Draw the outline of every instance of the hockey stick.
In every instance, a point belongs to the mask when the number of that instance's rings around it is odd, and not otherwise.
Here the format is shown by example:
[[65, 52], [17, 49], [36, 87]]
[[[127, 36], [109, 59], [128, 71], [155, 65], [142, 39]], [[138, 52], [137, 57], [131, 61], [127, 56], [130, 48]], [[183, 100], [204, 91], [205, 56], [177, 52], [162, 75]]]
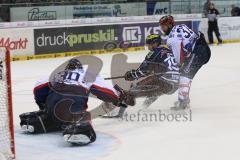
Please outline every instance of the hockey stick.
[[[107, 103], [104, 103], [102, 104], [96, 108], [91, 111], [93, 118], [101, 117], [104, 118], [122, 118], [124, 113], [126, 109], [127, 108], [120, 107], [120, 109], [117, 115], [116, 116], [112, 116], [110, 115], [104, 116], [104, 114], [107, 114], [115, 108], [117, 108], [111, 104]], [[176, 72], [158, 72], [160, 73], [155, 73], [148, 76], [165, 75], [173, 75], [180, 76], [180, 73]], [[114, 77], [104, 78], [105, 80], [118, 79], [123, 78], [126, 76], [118, 76]], [[133, 89], [132, 92], [135, 92]], [[156, 90], [156, 88], [153, 89]], [[137, 88], [136, 89], [137, 91]]]
[[114, 77], [104, 78], [104, 80], [119, 79], [126, 77], [124, 76], [118, 76]]
[[125, 107], [120, 107], [120, 108], [117, 115], [109, 115], [105, 116], [103, 115], [100, 117], [108, 119], [115, 118], [122, 118], [126, 109]]
[[[149, 76], [160, 75], [180, 75], [180, 73], [172, 72], [161, 72], [157, 73], [154, 73], [149, 75]], [[104, 80], [108, 80], [117, 79], [125, 78], [125, 76], [114, 76], [116, 77], [112, 77], [104, 78]]]
[[118, 108], [112, 104], [104, 102], [103, 101], [100, 105], [93, 109], [89, 111], [91, 115], [91, 119], [96, 119], [94, 118], [102, 117], [104, 115], [109, 113], [116, 108]]

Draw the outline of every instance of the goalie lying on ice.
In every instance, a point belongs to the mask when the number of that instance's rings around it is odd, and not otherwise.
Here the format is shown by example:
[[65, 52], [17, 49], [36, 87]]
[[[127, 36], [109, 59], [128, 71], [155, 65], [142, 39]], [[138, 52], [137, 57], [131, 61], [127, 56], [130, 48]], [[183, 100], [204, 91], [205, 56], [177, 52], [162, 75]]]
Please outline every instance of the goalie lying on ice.
[[69, 142], [80, 145], [86, 145], [95, 141], [96, 139], [96, 135], [94, 130], [91, 124], [91, 116], [87, 109], [88, 108], [87, 104], [90, 93], [96, 96], [102, 101], [111, 103], [116, 106], [127, 107], [122, 102], [121, 96], [123, 93], [118, 92], [113, 86], [106, 84], [104, 80], [99, 76], [97, 76], [94, 82], [88, 82], [84, 80], [85, 75], [86, 71], [82, 66], [78, 59], [71, 59], [65, 68], [63, 72], [57, 72], [54, 76], [53, 80], [47, 81], [39, 81], [34, 89], [35, 100], [38, 105], [40, 110], [35, 112], [30, 112], [21, 114], [20, 117], [21, 122], [20, 123], [21, 127], [25, 132], [30, 133], [46, 133], [56, 131], [63, 131], [64, 139]]

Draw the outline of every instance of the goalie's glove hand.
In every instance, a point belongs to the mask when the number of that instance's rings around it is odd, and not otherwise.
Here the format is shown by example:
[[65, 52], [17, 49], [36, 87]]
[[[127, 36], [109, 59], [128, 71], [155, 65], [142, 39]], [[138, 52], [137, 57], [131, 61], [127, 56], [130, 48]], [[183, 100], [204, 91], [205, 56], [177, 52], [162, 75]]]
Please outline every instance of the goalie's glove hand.
[[125, 77], [124, 77], [126, 81], [133, 81], [139, 78], [137, 74], [137, 71], [136, 70], [132, 70], [130, 71], [129, 71], [125, 73]]

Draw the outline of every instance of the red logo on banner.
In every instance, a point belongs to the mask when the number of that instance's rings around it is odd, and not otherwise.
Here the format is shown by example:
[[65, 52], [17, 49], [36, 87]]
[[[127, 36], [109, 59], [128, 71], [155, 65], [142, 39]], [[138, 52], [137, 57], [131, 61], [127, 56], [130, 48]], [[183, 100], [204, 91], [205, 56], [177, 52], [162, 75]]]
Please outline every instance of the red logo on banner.
[[27, 38], [23, 39], [21, 38], [18, 40], [16, 40], [14, 41], [9, 38], [5, 39], [7, 38], [1, 38], [0, 41], [0, 47], [7, 47], [11, 49], [12, 50], [26, 49], [28, 41], [28, 40]]

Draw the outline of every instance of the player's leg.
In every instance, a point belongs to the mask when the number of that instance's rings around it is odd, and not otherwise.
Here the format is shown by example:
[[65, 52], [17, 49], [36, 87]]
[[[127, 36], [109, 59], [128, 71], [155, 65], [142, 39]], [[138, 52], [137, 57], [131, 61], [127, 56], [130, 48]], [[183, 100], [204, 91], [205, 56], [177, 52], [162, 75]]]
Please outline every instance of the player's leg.
[[44, 110], [42, 110], [34, 112], [30, 112], [22, 114], [19, 116], [21, 121], [20, 124], [22, 129], [27, 132], [30, 133], [46, 133], [54, 131], [60, 131], [62, 123], [56, 118], [54, 113], [55, 113], [54, 107], [56, 106], [57, 102], [61, 100], [62, 98], [62, 96], [52, 91], [49, 91], [46, 102]]
[[47, 107], [46, 100], [48, 96], [50, 88], [49, 89], [48, 80], [46, 79], [44, 80], [38, 80], [36, 84], [33, 91], [35, 101], [38, 106], [40, 110], [39, 111], [31, 112], [24, 113], [19, 116], [20, 118], [20, 125], [23, 131], [27, 132], [28, 133], [44, 133], [61, 130], [60, 124], [53, 121], [51, 117], [47, 111]]
[[54, 121], [53, 120], [49, 115], [46, 110], [39, 110], [41, 111], [30, 112], [24, 113], [19, 116], [20, 118], [20, 125], [22, 130], [26, 133], [38, 134], [39, 133], [47, 133], [56, 131], [60, 131], [61, 129], [61, 124]]
[[[174, 90], [175, 86], [174, 84], [166, 80], [160, 78], [162, 77], [159, 76], [150, 76], [146, 78], [145, 78], [136, 84], [137, 88], [141, 88], [142, 85], [143, 90], [138, 93], [135, 94], [135, 97], [142, 97], [161, 96], [163, 94], [168, 94]], [[145, 85], [146, 86], [152, 86], [152, 89], [146, 90], [144, 90]]]
[[48, 98], [47, 99], [47, 111], [50, 116], [51, 116], [53, 120], [63, 124], [70, 122], [77, 121], [82, 117], [81, 113], [86, 111], [87, 108], [88, 96], [82, 95], [73, 95], [56, 92], [52, 90], [49, 94]]
[[[136, 84], [137, 88], [141, 89], [141, 85], [143, 90], [138, 93], [135, 94], [135, 98], [140, 97], [146, 97], [145, 101], [143, 103], [144, 108], [148, 108], [151, 104], [157, 100], [159, 96], [166, 94], [170, 94], [174, 93], [177, 89], [176, 84], [173, 83], [158, 76], [150, 76], [146, 78], [145, 78]], [[149, 90], [145, 90], [143, 89], [147, 86], [153, 86], [153, 88]]]
[[87, 103], [88, 97], [83, 96], [69, 95], [59, 93], [52, 91], [53, 92], [49, 94], [47, 101], [48, 111], [50, 113], [53, 120], [61, 124], [61, 128], [63, 128], [63, 134], [65, 141], [66, 141], [73, 144], [82, 145], [86, 145], [95, 141], [96, 139], [96, 135], [94, 130], [91, 124], [91, 115], [90, 113], [86, 111], [87, 107]]
[[209, 44], [213, 44], [213, 23], [212, 22], [208, 22], [208, 34]]
[[219, 29], [217, 21], [214, 27], [214, 31], [216, 36], [218, 40], [218, 43], [221, 44], [222, 42], [221, 33], [220, 35]]

